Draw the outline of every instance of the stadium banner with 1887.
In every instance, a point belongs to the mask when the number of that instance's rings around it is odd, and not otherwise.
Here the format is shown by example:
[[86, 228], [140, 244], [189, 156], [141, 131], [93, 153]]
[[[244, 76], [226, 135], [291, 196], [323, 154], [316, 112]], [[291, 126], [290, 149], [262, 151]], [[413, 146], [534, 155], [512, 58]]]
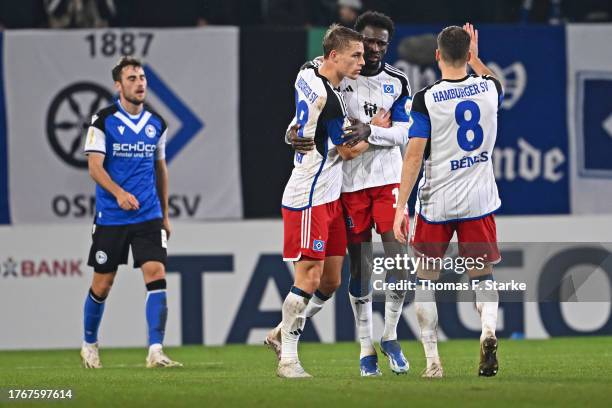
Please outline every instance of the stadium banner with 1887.
[[4, 223], [90, 222], [94, 214], [94, 184], [87, 173], [87, 159], [83, 152], [84, 135], [94, 113], [112, 103], [116, 97], [110, 70], [122, 55], [132, 55], [143, 60], [148, 83], [147, 103], [164, 117], [169, 127], [166, 155], [170, 177], [170, 217], [183, 220], [228, 219], [243, 217], [240, 183], [238, 112], [239, 75], [238, 58], [238, 29], [234, 27], [216, 27], [197, 30], [187, 29], [155, 30], [142, 29], [47, 31], [7, 31], [2, 35], [3, 67], [8, 165], [8, 216]]

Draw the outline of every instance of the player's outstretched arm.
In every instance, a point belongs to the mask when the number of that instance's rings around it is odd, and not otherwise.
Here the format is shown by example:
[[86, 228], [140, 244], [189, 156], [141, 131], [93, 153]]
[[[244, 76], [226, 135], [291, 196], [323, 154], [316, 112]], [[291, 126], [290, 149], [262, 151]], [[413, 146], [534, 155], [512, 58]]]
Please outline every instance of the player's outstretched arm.
[[105, 154], [89, 152], [88, 155], [88, 162], [89, 174], [96, 183], [109, 192], [115, 197], [119, 206], [124, 210], [135, 210], [139, 209], [139, 203], [136, 197], [122, 189], [119, 185], [114, 182], [103, 166]]
[[480, 60], [478, 53], [478, 32], [471, 23], [465, 23], [463, 29], [470, 35], [470, 58], [468, 61], [469, 66], [473, 69], [476, 74], [480, 76], [485, 75], [495, 77], [494, 73]]
[[401, 180], [394, 224], [394, 234], [396, 239], [401, 243], [407, 243], [407, 222], [405, 214], [406, 205], [410, 194], [415, 184], [422, 164], [425, 148], [429, 139], [420, 137], [414, 137], [409, 140], [407, 149], [404, 158], [402, 167]]
[[159, 159], [155, 161], [156, 179], [156, 188], [160, 203], [161, 206], [163, 219], [162, 220], [163, 228], [166, 230], [167, 238], [169, 238], [171, 233], [171, 227], [169, 219], [168, 204], [168, 174], [167, 165], [165, 159]]

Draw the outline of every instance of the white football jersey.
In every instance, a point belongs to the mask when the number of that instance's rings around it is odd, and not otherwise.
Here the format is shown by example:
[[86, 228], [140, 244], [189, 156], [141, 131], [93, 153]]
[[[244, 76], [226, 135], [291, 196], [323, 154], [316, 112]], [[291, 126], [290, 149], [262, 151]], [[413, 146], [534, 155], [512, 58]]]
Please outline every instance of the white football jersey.
[[425, 221], [438, 223], [481, 218], [496, 211], [501, 204], [495, 180], [491, 159], [497, 135], [497, 121], [498, 109], [503, 97], [502, 87], [497, 79], [489, 76], [469, 75], [459, 80], [441, 80], [415, 94], [412, 106], [409, 136], [429, 138], [425, 154], [423, 173], [418, 189], [416, 210]]
[[283, 207], [292, 210], [299, 210], [335, 201], [340, 197], [342, 182], [342, 160], [336, 148], [343, 143], [343, 128], [350, 125], [346, 117], [346, 109], [340, 92], [333, 89], [328, 80], [319, 73], [317, 67], [310, 67], [300, 71], [295, 82], [296, 108], [296, 114], [293, 123], [298, 122], [301, 126], [298, 131], [298, 137], [314, 138], [316, 148], [304, 154], [296, 152], [294, 156], [294, 168], [284, 191], [282, 202]]
[[353, 159], [343, 163], [343, 192], [351, 192], [373, 187], [381, 186], [400, 182], [402, 163], [400, 145], [405, 145], [408, 140], [408, 127], [411, 102], [411, 89], [406, 75], [398, 69], [384, 62], [378, 72], [369, 76], [362, 74], [355, 80], [344, 78], [340, 86], [347, 108], [348, 116], [367, 124], [381, 108], [391, 112], [392, 128], [388, 129], [372, 126], [372, 133], [368, 140], [370, 146], [365, 152]]

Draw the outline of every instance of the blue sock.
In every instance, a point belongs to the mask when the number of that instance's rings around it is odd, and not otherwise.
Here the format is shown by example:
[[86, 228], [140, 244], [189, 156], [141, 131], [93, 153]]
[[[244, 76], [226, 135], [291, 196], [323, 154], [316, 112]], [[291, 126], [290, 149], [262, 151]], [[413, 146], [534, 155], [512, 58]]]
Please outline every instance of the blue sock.
[[167, 315], [166, 282], [164, 278], [160, 280], [154, 281], [146, 285], [148, 291], [146, 303], [146, 316], [148, 327], [149, 346], [153, 344], [163, 344]]
[[101, 298], [94, 294], [92, 290], [90, 289], [84, 305], [84, 341], [91, 344], [97, 342], [98, 338], [98, 330], [103, 315], [105, 298]]

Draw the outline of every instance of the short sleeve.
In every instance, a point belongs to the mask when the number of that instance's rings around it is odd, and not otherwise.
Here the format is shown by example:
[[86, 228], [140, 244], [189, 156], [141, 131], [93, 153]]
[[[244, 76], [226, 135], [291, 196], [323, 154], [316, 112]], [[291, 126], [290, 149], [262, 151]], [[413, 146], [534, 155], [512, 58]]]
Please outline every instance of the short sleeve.
[[496, 88], [498, 95], [498, 108], [501, 107], [504, 97], [504, 93], [503, 88], [500, 82], [497, 78], [488, 75], [484, 75], [483, 77], [484, 79], [489, 80], [493, 82]]
[[344, 143], [343, 134], [344, 134], [343, 127], [344, 121], [344, 117], [336, 117], [338, 118], [333, 118], [326, 121], [326, 125], [327, 131], [329, 137], [332, 141], [334, 145], [341, 145]]
[[85, 142], [84, 149], [85, 154], [92, 153], [92, 152], [106, 154], [106, 143], [104, 129], [104, 120], [98, 117], [98, 115], [94, 115], [92, 118], [91, 124], [88, 129]]
[[401, 92], [397, 99], [393, 102], [391, 109], [391, 120], [394, 122], [408, 122], [410, 118], [411, 107], [412, 103], [411, 93], [408, 81], [404, 75], [398, 78], [401, 83]]
[[425, 102], [425, 91], [423, 90], [416, 93], [412, 102], [412, 106], [410, 115], [412, 124], [409, 129], [409, 138], [416, 137], [429, 138], [431, 134], [431, 124], [429, 114]]
[[156, 160], [164, 160], [166, 156], [165, 151], [166, 142], [167, 138], [167, 129], [166, 127], [159, 139], [157, 144], [156, 153]]

